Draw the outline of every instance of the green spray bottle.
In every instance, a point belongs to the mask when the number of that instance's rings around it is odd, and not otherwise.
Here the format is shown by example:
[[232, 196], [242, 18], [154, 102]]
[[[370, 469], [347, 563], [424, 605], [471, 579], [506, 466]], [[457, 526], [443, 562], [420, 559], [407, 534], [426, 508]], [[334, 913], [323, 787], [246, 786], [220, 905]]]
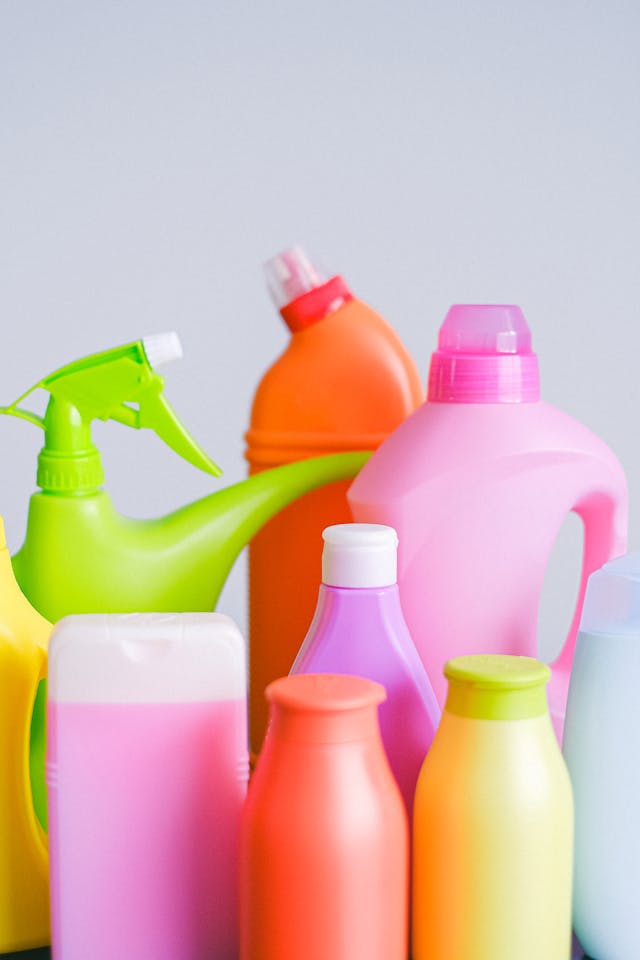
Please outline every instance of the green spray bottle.
[[[164, 396], [164, 381], [154, 368], [182, 355], [176, 334], [164, 334], [98, 353], [64, 366], [40, 381], [0, 412], [25, 419], [44, 430], [45, 442], [38, 458], [37, 491], [31, 496], [25, 541], [13, 558], [14, 573], [23, 592], [39, 613], [52, 623], [71, 613], [154, 611], [159, 612], [212, 611], [237, 555], [264, 523], [294, 499], [321, 485], [354, 477], [368, 457], [368, 453], [347, 453], [305, 460], [262, 472], [155, 520], [133, 520], [118, 513], [102, 484], [104, 479], [100, 456], [90, 434], [93, 420], [112, 420], [133, 428], [150, 428], [182, 458], [215, 477], [222, 473], [185, 428]], [[51, 395], [43, 418], [23, 407], [22, 403], [38, 388]], [[45, 819], [45, 794], [36, 777], [33, 786], [39, 820]]]

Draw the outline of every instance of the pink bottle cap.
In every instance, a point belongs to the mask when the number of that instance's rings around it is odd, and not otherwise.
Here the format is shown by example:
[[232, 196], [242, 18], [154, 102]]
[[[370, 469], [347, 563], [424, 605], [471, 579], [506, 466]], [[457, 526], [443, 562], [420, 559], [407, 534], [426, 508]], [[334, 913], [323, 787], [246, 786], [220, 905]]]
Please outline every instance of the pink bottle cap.
[[440, 329], [437, 350], [432, 356], [428, 384], [428, 400], [434, 402], [497, 403], [537, 402], [540, 394], [537, 355], [531, 350], [531, 333], [520, 307], [510, 305], [455, 305], [450, 308]]

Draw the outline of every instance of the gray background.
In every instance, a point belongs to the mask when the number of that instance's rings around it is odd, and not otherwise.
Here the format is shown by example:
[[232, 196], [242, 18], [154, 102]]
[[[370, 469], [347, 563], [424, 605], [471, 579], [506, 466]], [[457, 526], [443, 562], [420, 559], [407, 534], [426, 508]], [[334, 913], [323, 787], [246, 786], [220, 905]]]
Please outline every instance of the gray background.
[[[232, 482], [244, 476], [243, 437], [255, 383], [286, 343], [286, 333], [265, 292], [260, 263], [286, 245], [302, 242], [396, 326], [425, 378], [439, 323], [452, 301], [516, 302], [525, 309], [540, 357], [544, 398], [581, 418], [610, 443], [627, 469], [631, 495], [631, 543], [638, 542], [639, 445], [636, 424], [640, 330], [639, 212], [640, 103], [639, 8], [636, 2], [374, 2], [271, 2], [3, 0], [0, 4], [0, 311], [3, 322], [0, 403], [7, 404], [34, 381], [70, 359], [153, 332], [176, 328], [182, 338], [186, 359], [165, 371], [168, 397]], [[172, 454], [155, 437], [100, 423], [95, 430], [115, 505], [130, 516], [156, 516], [210, 491], [214, 483]], [[41, 437], [29, 424], [0, 418], [3, 513], [12, 550], [22, 541]], [[569, 617], [578, 529], [569, 527], [552, 562], [541, 630], [548, 655]], [[238, 569], [219, 605], [245, 623], [244, 575]]]

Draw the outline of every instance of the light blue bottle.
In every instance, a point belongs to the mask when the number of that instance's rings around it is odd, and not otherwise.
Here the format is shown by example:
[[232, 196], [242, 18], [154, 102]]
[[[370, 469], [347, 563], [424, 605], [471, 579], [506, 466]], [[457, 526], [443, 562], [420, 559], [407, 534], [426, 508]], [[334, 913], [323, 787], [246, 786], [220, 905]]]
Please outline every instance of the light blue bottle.
[[640, 880], [640, 818], [637, 811], [640, 798], [640, 553], [634, 553], [612, 560], [589, 578], [573, 663], [564, 734], [564, 753], [573, 784], [575, 803], [574, 927], [587, 955], [595, 960], [638, 960], [640, 956], [640, 912], [638, 908], [638, 887]]

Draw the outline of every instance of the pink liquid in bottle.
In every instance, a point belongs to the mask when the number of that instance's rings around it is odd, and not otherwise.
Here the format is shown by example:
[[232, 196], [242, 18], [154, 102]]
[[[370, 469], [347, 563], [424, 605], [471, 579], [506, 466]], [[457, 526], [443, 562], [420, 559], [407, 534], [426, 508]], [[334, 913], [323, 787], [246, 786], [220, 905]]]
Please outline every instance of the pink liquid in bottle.
[[[129, 651], [114, 626], [115, 659], [107, 639], [93, 646], [103, 701], [113, 688], [124, 699], [144, 676], [148, 696], [167, 680], [177, 696], [185, 696], [188, 686], [199, 699], [170, 702], [74, 702], [68, 699], [68, 672], [82, 670], [87, 651], [78, 645], [92, 646], [90, 619], [115, 622], [117, 618], [66, 618], [52, 644], [52, 674], [48, 712], [48, 765], [53, 957], [62, 960], [236, 960], [238, 948], [238, 905], [237, 886], [239, 819], [247, 784], [246, 703], [244, 696], [221, 696], [220, 678], [210, 673], [216, 662], [231, 694], [237, 681], [244, 683], [242, 640], [228, 620], [215, 616], [218, 623], [204, 635], [190, 645], [187, 633], [145, 662], [144, 644], [135, 640], [135, 622], [129, 616], [125, 627], [135, 644]], [[236, 652], [230, 642], [236, 633], [240, 641]], [[70, 643], [64, 630], [73, 631]], [[202, 699], [208, 685], [210, 698]], [[109, 670], [120, 661], [118, 672]]]

